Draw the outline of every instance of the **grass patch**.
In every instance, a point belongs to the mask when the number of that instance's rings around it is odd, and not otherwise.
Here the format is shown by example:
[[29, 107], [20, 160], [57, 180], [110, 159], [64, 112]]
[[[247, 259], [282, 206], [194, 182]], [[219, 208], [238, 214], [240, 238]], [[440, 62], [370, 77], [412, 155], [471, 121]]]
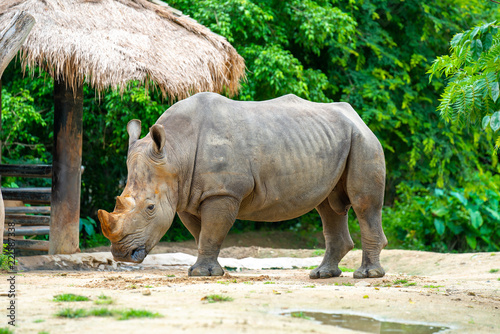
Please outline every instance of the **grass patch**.
[[438, 288], [443, 287], [445, 286], [439, 285], [424, 285], [424, 288]]
[[57, 318], [58, 317], [65, 318], [76, 318], [87, 317], [88, 315], [86, 310], [84, 309], [78, 309], [64, 308], [56, 313]]
[[318, 249], [313, 251], [313, 255], [318, 256], [324, 255], [326, 250], [324, 249]]
[[157, 318], [162, 316], [158, 313], [140, 309], [128, 309], [130, 310], [119, 311], [119, 316], [118, 320], [127, 320], [133, 318]]
[[353, 269], [345, 267], [339, 266], [339, 269], [343, 272], [353, 272], [356, 270], [354, 269]]
[[6, 327], [2, 328], [0, 328], [0, 334], [14, 334], [14, 332], [10, 329]]
[[418, 284], [414, 282], [412, 282], [410, 283], [405, 284], [403, 285], [407, 287], [410, 286], [415, 286]]
[[167, 277], [175, 277], [175, 275], [174, 274], [171, 274], [167, 275]]
[[396, 280], [392, 283], [395, 285], [399, 285], [403, 284], [408, 283], [408, 280], [406, 279], [399, 279], [397, 280]]
[[49, 334], [49, 332], [45, 331], [42, 331], [38, 332], [38, 334]]
[[495, 273], [499, 272], [500, 269], [490, 269], [489, 273], [490, 272], [491, 273]]
[[56, 316], [60, 317], [71, 318], [77, 318], [93, 316], [98, 317], [117, 317], [118, 320], [127, 320], [133, 318], [155, 318], [163, 316], [158, 313], [140, 309], [113, 310], [105, 307], [100, 308], [87, 310], [83, 309], [76, 309], [66, 308], [59, 311]]
[[115, 310], [111, 310], [105, 307], [101, 307], [103, 308], [93, 309], [92, 309], [87, 312], [88, 314], [88, 316], [105, 317], [112, 317], [118, 314], [119, 312]]
[[306, 285], [308, 286], [304, 286], [304, 288], [314, 288], [317, 286], [313, 285]]
[[70, 293], [68, 294], [63, 294], [55, 295], [53, 301], [58, 302], [74, 302], [85, 301], [89, 301], [89, 298], [84, 296], [72, 294]]
[[205, 300], [209, 302], [209, 303], [222, 302], [231, 301], [235, 300], [231, 297], [227, 296], [220, 295], [214, 294], [212, 295], [208, 295], [202, 298], [202, 300]]
[[264, 282], [264, 284], [274, 284], [276, 283], [271, 281], [268, 281]]
[[98, 299], [93, 302], [97, 305], [108, 305], [113, 303], [113, 301], [110, 297], [103, 294], [102, 294], [97, 297]]
[[303, 319], [310, 320], [311, 318], [305, 315], [304, 312], [300, 311], [301, 312], [292, 312], [291, 311], [290, 316], [294, 318], [299, 318]]
[[41, 323], [45, 321], [44, 319], [37, 319], [32, 322], [36, 323]]

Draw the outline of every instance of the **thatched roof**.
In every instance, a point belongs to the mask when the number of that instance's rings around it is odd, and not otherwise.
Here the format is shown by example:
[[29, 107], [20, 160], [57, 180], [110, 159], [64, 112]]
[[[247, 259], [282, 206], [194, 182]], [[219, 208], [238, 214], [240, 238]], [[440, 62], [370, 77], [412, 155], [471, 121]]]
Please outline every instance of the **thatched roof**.
[[82, 80], [99, 91], [109, 87], [123, 91], [130, 80], [139, 80], [147, 85], [151, 82], [155, 83], [165, 96], [184, 98], [195, 92], [206, 91], [221, 92], [224, 88], [234, 95], [239, 87], [239, 81], [244, 75], [244, 60], [226, 40], [193, 20], [166, 6], [162, 6], [145, 0], [0, 0], [0, 30], [8, 24], [16, 11], [26, 11], [35, 17], [36, 23], [21, 50], [21, 61], [31, 68], [42, 66], [54, 78], [63, 78], [73, 87]]

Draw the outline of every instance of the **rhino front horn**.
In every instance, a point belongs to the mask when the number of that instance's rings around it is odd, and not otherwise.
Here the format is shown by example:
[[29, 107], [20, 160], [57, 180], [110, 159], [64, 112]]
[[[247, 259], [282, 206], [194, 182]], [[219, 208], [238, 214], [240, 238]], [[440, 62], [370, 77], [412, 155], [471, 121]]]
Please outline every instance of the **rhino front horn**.
[[121, 230], [122, 229], [117, 226], [118, 225], [114, 216], [106, 211], [104, 210], [98, 210], [98, 218], [101, 223], [101, 228], [104, 235], [106, 237], [111, 241], [116, 241], [121, 239], [120, 234]]

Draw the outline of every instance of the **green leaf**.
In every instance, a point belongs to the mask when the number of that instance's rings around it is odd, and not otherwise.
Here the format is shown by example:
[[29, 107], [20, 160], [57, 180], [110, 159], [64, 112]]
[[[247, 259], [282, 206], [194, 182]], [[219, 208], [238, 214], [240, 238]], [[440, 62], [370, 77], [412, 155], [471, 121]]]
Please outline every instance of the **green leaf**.
[[473, 227], [477, 229], [483, 224], [483, 220], [480, 212], [475, 210], [469, 209], [469, 211], [470, 221]]
[[485, 129], [487, 129], [485, 128], [489, 125], [490, 121], [490, 118], [492, 117], [488, 116], [485, 116], [482, 121], [482, 128]]
[[445, 207], [443, 206], [436, 209], [434, 209], [431, 211], [433, 215], [438, 216], [436, 217], [441, 217], [447, 214], [448, 213], [448, 209]]
[[497, 82], [493, 82], [490, 87], [491, 91], [491, 97], [494, 102], [496, 102], [499, 96], [500, 92], [499, 87], [499, 83]]
[[463, 33], [459, 33], [457, 34], [456, 34], [453, 38], [450, 43], [452, 47], [456, 48], [459, 43], [463, 35]]
[[489, 207], [485, 207], [483, 208], [487, 210], [485, 211], [489, 211], [488, 212], [495, 220], [500, 221], [500, 215], [496, 210], [492, 209]]
[[490, 121], [490, 125], [493, 130], [493, 131], [497, 131], [500, 127], [500, 111], [496, 111], [491, 117]]
[[466, 236], [467, 244], [474, 250], [475, 250], [477, 243], [476, 237], [474, 236]]
[[436, 228], [437, 233], [440, 235], [442, 235], [443, 234], [445, 230], [445, 226], [444, 222], [438, 219], [434, 219], [434, 224]]
[[493, 40], [493, 37], [491, 33], [489, 33], [485, 36], [483, 46], [483, 50], [486, 52], [491, 48]]
[[450, 192], [450, 194], [456, 198], [465, 206], [466, 206], [468, 202], [467, 200], [462, 193], [454, 192]]

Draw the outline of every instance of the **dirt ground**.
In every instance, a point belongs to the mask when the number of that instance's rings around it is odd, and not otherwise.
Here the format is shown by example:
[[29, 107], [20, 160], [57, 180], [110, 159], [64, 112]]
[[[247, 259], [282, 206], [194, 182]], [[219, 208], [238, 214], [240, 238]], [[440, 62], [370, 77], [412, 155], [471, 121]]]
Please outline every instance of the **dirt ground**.
[[[381, 320], [392, 320], [408, 323], [425, 323], [449, 328], [447, 333], [500, 333], [500, 270], [500, 253], [449, 254], [396, 250], [383, 250], [382, 263], [388, 274], [378, 279], [354, 280], [351, 272], [344, 272], [341, 277], [321, 280], [309, 279], [309, 268], [229, 271], [224, 277], [192, 278], [187, 276], [187, 265], [173, 265], [154, 267], [117, 266], [103, 253], [93, 253], [109, 250], [101, 247], [80, 255], [74, 264], [70, 258], [54, 261], [45, 256], [18, 259], [24, 270], [16, 277], [16, 333], [124, 333], [351, 333], [355, 332], [300, 317], [290, 317], [289, 313], [295, 311], [310, 311], [364, 315]], [[241, 235], [228, 238], [220, 257], [241, 259], [249, 257], [262, 258], [288, 257], [293, 258], [317, 257], [319, 252], [309, 249], [273, 248], [267, 247], [275, 243], [277, 235], [268, 235], [269, 241], [255, 240], [256, 235]], [[55, 317], [55, 313], [66, 307], [90, 309], [101, 307], [94, 303], [103, 294], [112, 298], [113, 304], [105, 306], [111, 309], [144, 309], [159, 313], [163, 317], [122, 320], [106, 317], [91, 317], [71, 319]], [[160, 244], [153, 253], [179, 252], [195, 255], [194, 242]], [[89, 297], [91, 301], [77, 302], [53, 302], [53, 296], [64, 293], [73, 293]], [[361, 250], [350, 251], [340, 265], [354, 270], [361, 262]], [[0, 288], [1, 309], [5, 310], [8, 304], [5, 279], [1, 279]], [[214, 294], [232, 297], [232, 301], [209, 303], [205, 297]], [[40, 266], [51, 268], [50, 264], [65, 265], [57, 270], [40, 270]], [[8, 326], [3, 316], [0, 328]]]

